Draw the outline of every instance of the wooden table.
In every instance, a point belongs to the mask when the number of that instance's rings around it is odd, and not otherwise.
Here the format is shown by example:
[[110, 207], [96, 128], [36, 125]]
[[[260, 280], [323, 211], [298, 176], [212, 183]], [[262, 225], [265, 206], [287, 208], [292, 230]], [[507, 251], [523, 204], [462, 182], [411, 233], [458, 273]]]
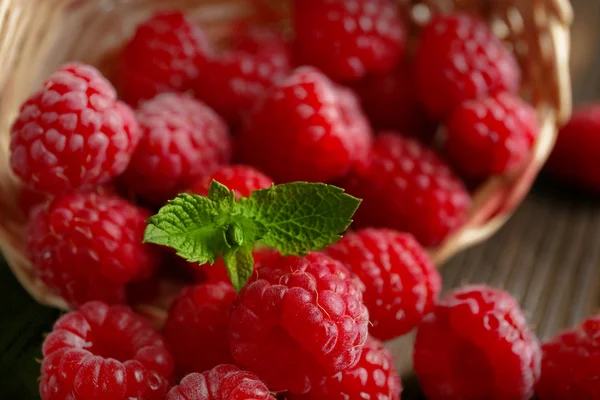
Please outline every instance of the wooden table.
[[[442, 268], [445, 289], [469, 282], [483, 282], [507, 289], [519, 300], [526, 312], [533, 327], [543, 340], [561, 328], [574, 325], [600, 308], [600, 198], [576, 193], [560, 187], [542, 177], [528, 198], [502, 230], [489, 241], [460, 254]], [[36, 378], [39, 374], [40, 346], [44, 333], [49, 331], [59, 312], [35, 304], [19, 286], [4, 264], [0, 262], [0, 399], [38, 399]], [[577, 20], [573, 29], [573, 50], [572, 65], [576, 103], [593, 100], [600, 94], [600, 27], [596, 24], [600, 17], [600, 2], [591, 0], [573, 0]], [[409, 381], [403, 398], [410, 399], [420, 398], [413, 379]]]

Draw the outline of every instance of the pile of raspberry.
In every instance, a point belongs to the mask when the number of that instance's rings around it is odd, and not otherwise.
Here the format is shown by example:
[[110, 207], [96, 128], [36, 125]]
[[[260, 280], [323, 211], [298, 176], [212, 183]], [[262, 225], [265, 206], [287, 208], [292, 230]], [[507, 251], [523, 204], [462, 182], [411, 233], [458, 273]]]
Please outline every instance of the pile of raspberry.
[[[392, 0], [296, 0], [291, 9], [293, 33], [238, 25], [226, 41], [212, 44], [203, 28], [179, 11], [162, 11], [142, 22], [123, 47], [112, 76], [104, 77], [96, 68], [73, 61], [60, 67], [24, 102], [11, 130], [11, 167], [22, 183], [18, 201], [28, 222], [26, 252], [37, 278], [75, 310], [61, 317], [44, 341], [40, 385], [41, 399], [169, 399], [202, 400], [284, 399], [293, 400], [400, 399], [402, 385], [392, 354], [383, 343], [417, 330], [413, 364], [429, 399], [528, 399], [542, 371], [539, 387], [542, 400], [561, 392], [598, 394], [598, 383], [583, 370], [571, 374], [568, 392], [551, 387], [561, 367], [560, 360], [576, 359], [580, 345], [593, 353], [594, 334], [580, 340], [560, 339], [543, 354], [516, 301], [506, 292], [483, 286], [469, 286], [453, 291], [440, 301], [441, 278], [425, 248], [438, 246], [465, 223], [471, 206], [470, 191], [492, 176], [518, 173], [530, 161], [538, 130], [534, 109], [517, 96], [521, 75], [515, 59], [482, 19], [461, 13], [433, 16], [412, 49], [407, 44], [407, 28]], [[255, 273], [237, 294], [220, 259], [212, 266], [189, 263], [154, 245], [142, 243], [146, 219], [182, 191], [207, 196], [211, 180], [217, 180], [242, 197], [278, 182], [304, 181], [332, 183], [363, 200], [353, 226], [338, 243], [306, 256], [284, 256], [271, 249], [255, 249]], [[160, 330], [148, 323], [139, 312], [141, 303], [168, 303], [168, 314]], [[163, 296], [166, 282], [185, 282], [181, 291]]]

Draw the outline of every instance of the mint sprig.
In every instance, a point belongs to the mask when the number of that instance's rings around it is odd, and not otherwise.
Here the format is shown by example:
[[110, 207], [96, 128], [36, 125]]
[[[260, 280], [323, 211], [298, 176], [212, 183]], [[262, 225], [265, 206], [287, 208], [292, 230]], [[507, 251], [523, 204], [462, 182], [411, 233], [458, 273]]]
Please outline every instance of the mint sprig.
[[236, 200], [234, 192], [214, 180], [210, 187], [208, 197], [190, 194], [181, 194], [159, 210], [158, 214], [149, 218], [143, 241], [175, 248], [178, 255], [191, 262], [212, 263], [219, 257], [223, 259], [234, 287], [238, 290], [246, 283], [253, 270], [252, 250], [255, 245], [262, 244], [276, 249], [284, 255], [303, 255], [310, 251], [320, 250], [337, 241], [350, 224], [353, 216], [361, 201], [345, 193], [341, 188], [320, 183], [297, 182], [273, 186], [252, 192], [250, 197]]

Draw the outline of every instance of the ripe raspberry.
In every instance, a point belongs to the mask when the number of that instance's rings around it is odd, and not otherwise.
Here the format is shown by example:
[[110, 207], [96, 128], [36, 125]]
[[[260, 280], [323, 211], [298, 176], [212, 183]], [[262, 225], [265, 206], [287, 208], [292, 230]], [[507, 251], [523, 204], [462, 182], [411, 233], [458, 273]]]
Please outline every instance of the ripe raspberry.
[[486, 98], [466, 101], [453, 111], [445, 123], [446, 131], [446, 137], [443, 149], [449, 161], [461, 176], [475, 182], [480, 181], [493, 175], [507, 174], [516, 172], [523, 167], [528, 160], [534, 143], [538, 133], [538, 126], [535, 109], [514, 95], [507, 93], [502, 93]]
[[162, 400], [172, 380], [172, 360], [161, 335], [144, 320], [125, 306], [109, 306], [99, 302], [88, 302], [75, 311], [64, 315], [55, 322], [53, 330], [46, 338], [43, 345], [43, 360], [41, 370], [40, 393], [42, 400], [81, 399], [100, 399], [123, 400], [134, 398], [148, 400]]
[[201, 178], [189, 187], [187, 192], [198, 194], [204, 196], [208, 196], [210, 186], [213, 180], [217, 181], [235, 192], [236, 198], [245, 197], [249, 197], [252, 192], [259, 189], [268, 188], [273, 184], [273, 180], [258, 170], [250, 166], [242, 165], [228, 165], [215, 170], [212, 174]]
[[414, 81], [414, 73], [411, 65], [405, 64], [388, 74], [369, 75], [351, 86], [359, 96], [363, 108], [371, 123], [376, 131], [394, 130], [406, 135], [428, 142], [433, 138], [436, 130], [436, 123], [429, 118], [417, 99], [417, 94]]
[[539, 376], [541, 352], [537, 339], [527, 326], [525, 319], [517, 303], [508, 293], [480, 285], [472, 285], [452, 292], [438, 304], [433, 312], [425, 317], [418, 330], [414, 350], [414, 367], [426, 397], [430, 400], [456, 398], [468, 400], [490, 399], [495, 400], [518, 399], [527, 400], [532, 396], [534, 385]]
[[399, 400], [402, 389], [400, 378], [394, 367], [394, 360], [389, 350], [385, 348], [381, 342], [369, 337], [366, 342], [359, 361], [355, 367], [321, 379], [306, 395], [296, 396], [290, 396], [290, 400], [335, 400], [364, 399]]
[[224, 282], [215, 282], [185, 287], [170, 307], [168, 317], [164, 329], [164, 336], [170, 347], [175, 363], [177, 374], [183, 376], [192, 372], [202, 372], [210, 369], [220, 364], [234, 364], [229, 347], [228, 334], [229, 310], [237, 295], [232, 285]]
[[159, 204], [174, 197], [200, 177], [210, 173], [220, 165], [228, 162], [231, 150], [230, 139], [226, 125], [214, 111], [198, 101], [181, 94], [165, 93], [143, 104], [137, 112], [142, 132], [142, 138], [123, 177], [124, 184], [142, 198], [150, 202]]
[[27, 254], [33, 265], [34, 272], [54, 291], [73, 306], [92, 300], [100, 300], [110, 303], [119, 303], [125, 300], [125, 284], [133, 280], [149, 277], [161, 261], [157, 248], [142, 243], [145, 221], [149, 217], [150, 213], [121, 198], [94, 192], [63, 194], [32, 213], [28, 228]]
[[196, 96], [203, 101], [217, 112], [232, 125], [237, 125], [244, 113], [251, 109], [268, 88], [272, 86], [275, 81], [284, 77], [290, 71], [290, 62], [286, 44], [276, 33], [262, 29], [254, 29], [237, 38], [231, 45], [231, 49], [220, 54], [199, 65], [200, 74], [194, 85]]
[[435, 16], [422, 31], [415, 58], [416, 84], [421, 101], [433, 117], [442, 118], [448, 115], [453, 109], [466, 100], [479, 98], [504, 91], [517, 92], [520, 82], [520, 70], [514, 57], [494, 34], [486, 22], [471, 15], [456, 13], [457, 14]]
[[293, 21], [296, 34], [295, 48], [297, 57], [301, 64], [314, 65], [333, 79], [343, 81], [355, 81], [370, 73], [382, 73], [391, 71], [395, 68], [404, 54], [406, 45], [406, 32], [394, 4], [388, 0], [304, 0], [295, 2]]
[[368, 311], [362, 302], [361, 284], [353, 278], [342, 264], [322, 254], [314, 253], [304, 257], [274, 257], [257, 264], [254, 280], [246, 285], [233, 307], [230, 318], [229, 335], [232, 354], [239, 364], [258, 374], [273, 390], [288, 390], [294, 394], [307, 393], [318, 378], [353, 367], [358, 361], [367, 336]]
[[324, 250], [327, 255], [345, 264], [365, 284], [364, 301], [369, 311], [371, 324], [369, 334], [381, 340], [388, 340], [406, 333], [416, 327], [425, 315], [432, 311], [441, 289], [441, 278], [435, 266], [423, 249], [411, 235], [385, 229], [373, 229], [369, 228], [353, 233], [348, 233], [340, 241]]
[[470, 204], [470, 197], [463, 184], [433, 150], [425, 147], [412, 139], [402, 137], [394, 133], [388, 132], [377, 136], [367, 160], [355, 167], [342, 183], [349, 193], [364, 200], [356, 215], [357, 222], [363, 226], [386, 227], [410, 233], [424, 246], [434, 246], [442, 242], [445, 237], [465, 221]]
[[36, 191], [54, 194], [65, 192], [71, 189], [104, 184], [124, 171], [139, 140], [140, 132], [131, 110], [124, 104], [117, 101], [115, 89], [94, 67], [71, 62], [62, 66], [44, 82], [42, 88], [29, 97], [21, 106], [20, 113], [11, 129], [11, 165], [14, 171], [24, 182]]
[[250, 372], [243, 371], [232, 365], [219, 365], [209, 371], [202, 373], [192, 373], [183, 378], [179, 385], [172, 388], [167, 395], [165, 400], [276, 400], [271, 396], [267, 387], [258, 377]]
[[326, 182], [343, 176], [353, 164], [363, 159], [367, 154], [372, 135], [368, 122], [360, 109], [356, 96], [349, 90], [335, 85], [326, 77], [315, 69], [306, 67], [298, 69], [290, 76], [276, 84], [250, 118], [239, 138], [238, 151], [242, 160], [261, 169], [279, 182], [306, 181]]
[[140, 100], [154, 98], [158, 93], [173, 91], [181, 92], [191, 89], [194, 81], [199, 76], [198, 67], [212, 52], [207, 39], [203, 31], [186, 19], [185, 15], [179, 11], [159, 12], [138, 26], [133, 38], [124, 46], [117, 64], [115, 80], [116, 78], [122, 97], [131, 104], [137, 104]]
[[563, 182], [596, 192], [600, 192], [600, 166], [597, 162], [600, 158], [600, 104], [591, 104], [575, 110], [570, 120], [560, 131], [554, 148], [546, 167], [552, 175]]
[[564, 399], [595, 400], [600, 398], [600, 314], [590, 318], [577, 329], [566, 331], [542, 345], [543, 354], [540, 380], [536, 386], [536, 393], [540, 400], [560, 400]]

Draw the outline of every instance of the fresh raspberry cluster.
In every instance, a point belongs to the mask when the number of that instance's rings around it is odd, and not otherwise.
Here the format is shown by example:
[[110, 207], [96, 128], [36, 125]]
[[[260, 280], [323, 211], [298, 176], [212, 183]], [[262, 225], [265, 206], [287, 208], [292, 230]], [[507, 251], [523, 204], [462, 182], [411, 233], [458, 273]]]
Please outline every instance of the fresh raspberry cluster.
[[[271, 30], [272, 24], [232, 24], [229, 36], [212, 43], [202, 27], [180, 11], [161, 11], [140, 24], [119, 54], [112, 84], [94, 67], [73, 62], [60, 67], [23, 104], [11, 130], [11, 168], [21, 180], [20, 207], [29, 220], [26, 251], [36, 277], [76, 310], [61, 317], [44, 342], [40, 392], [43, 400], [111, 399], [264, 400], [285, 397], [292, 400], [351, 399], [399, 400], [402, 388], [391, 352], [381, 342], [418, 330], [413, 364], [429, 399], [527, 399], [540, 375], [541, 349], [510, 294], [483, 286], [465, 287], [438, 301], [442, 280], [425, 248], [440, 246], [467, 221], [471, 205], [470, 189], [493, 175], [516, 174], [528, 165], [538, 133], [535, 111], [516, 96], [521, 77], [516, 60], [483, 20], [458, 13], [433, 16], [410, 52], [403, 17], [391, 0], [297, 0], [290, 9], [292, 34]], [[280, 183], [303, 181], [336, 184], [363, 200], [352, 231], [330, 247], [300, 256], [285, 256], [272, 249], [246, 247], [255, 262], [250, 280], [236, 293], [222, 257], [212, 266], [172, 261], [174, 255], [142, 241], [150, 212], [183, 192], [206, 197], [214, 180], [232, 190], [240, 206], [253, 192]], [[581, 363], [581, 354], [594, 355], [596, 320], [574, 333], [569, 333], [544, 346], [542, 377], [537, 387], [540, 397], [598, 395], [593, 374], [563, 365]], [[564, 159], [591, 139], [593, 122], [581, 117], [565, 128], [555, 158], [565, 176], [580, 176], [590, 156], [566, 168]], [[147, 311], [139, 302], [170, 304], [162, 333], [156, 330], [132, 310]], [[194, 271], [196, 283], [156, 300], [166, 286], [185, 269]], [[569, 380], [557, 388], [558, 376]]]

